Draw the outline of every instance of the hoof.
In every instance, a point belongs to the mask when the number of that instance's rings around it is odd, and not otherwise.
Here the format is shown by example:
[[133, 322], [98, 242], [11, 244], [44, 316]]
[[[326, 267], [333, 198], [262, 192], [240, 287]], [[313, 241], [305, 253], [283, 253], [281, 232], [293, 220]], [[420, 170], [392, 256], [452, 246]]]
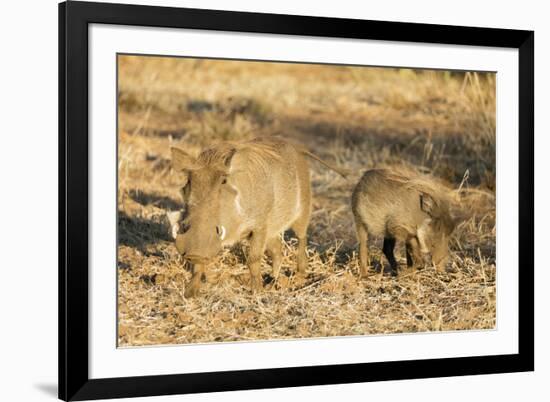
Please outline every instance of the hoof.
[[199, 289], [195, 286], [188, 286], [190, 287], [186, 287], [184, 294], [185, 298], [193, 298], [197, 296], [199, 292]]
[[294, 288], [299, 288], [304, 286], [307, 282], [306, 274], [305, 273], [297, 272], [291, 279], [291, 286]]
[[370, 275], [369, 276], [369, 272], [368, 268], [362, 268], [360, 271], [360, 279], [368, 279]]
[[305, 269], [304, 271], [300, 270], [297, 270], [294, 275], [295, 279], [305, 279], [307, 275]]
[[251, 283], [251, 289], [252, 293], [257, 293], [263, 290], [263, 281], [259, 280], [253, 280]]

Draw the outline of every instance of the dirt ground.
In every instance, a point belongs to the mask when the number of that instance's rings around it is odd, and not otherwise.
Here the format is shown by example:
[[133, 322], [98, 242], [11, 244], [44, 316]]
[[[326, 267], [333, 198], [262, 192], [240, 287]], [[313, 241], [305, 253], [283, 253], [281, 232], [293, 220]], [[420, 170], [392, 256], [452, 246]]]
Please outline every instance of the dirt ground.
[[[119, 155], [118, 224], [118, 346], [192, 343], [494, 328], [496, 322], [495, 133], [495, 77], [491, 74], [354, 67], [127, 56], [119, 56], [118, 120]], [[226, 251], [209, 268], [207, 279], [198, 298], [186, 299], [182, 294], [192, 274], [175, 249], [165, 217], [167, 211], [180, 209], [181, 174], [171, 169], [170, 146], [176, 145], [196, 154], [203, 146], [224, 140], [237, 140], [275, 134], [297, 139], [320, 157], [354, 171], [348, 180], [312, 161], [313, 208], [308, 243], [309, 270], [305, 279], [296, 279], [294, 255], [296, 241], [290, 232], [284, 235], [284, 255], [281, 278], [274, 284], [267, 256], [263, 262], [264, 292], [250, 293], [245, 244]], [[379, 272], [388, 263], [380, 252], [381, 239], [372, 239], [370, 247], [373, 258], [372, 274], [366, 279], [359, 279], [357, 242], [350, 206], [350, 192], [364, 170], [375, 167], [404, 167], [445, 180], [455, 192], [458, 201], [452, 213], [461, 220], [451, 239], [451, 268], [445, 273], [429, 267], [415, 273], [405, 269], [404, 249], [398, 243], [397, 252], [403, 270], [397, 279]]]

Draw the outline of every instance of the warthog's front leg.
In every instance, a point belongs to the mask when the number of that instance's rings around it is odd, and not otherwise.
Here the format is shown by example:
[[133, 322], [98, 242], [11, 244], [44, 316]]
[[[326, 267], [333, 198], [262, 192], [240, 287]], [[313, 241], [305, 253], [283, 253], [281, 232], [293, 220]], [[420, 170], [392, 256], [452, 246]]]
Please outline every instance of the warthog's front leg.
[[433, 262], [437, 271], [440, 272], [446, 272], [447, 270], [448, 257], [446, 257], [436, 262]]
[[272, 276], [276, 281], [279, 276], [282, 259], [282, 246], [280, 237], [276, 235], [276, 237], [268, 241], [267, 248], [268, 253], [272, 260]]
[[421, 252], [419, 243], [417, 237], [412, 237], [407, 240], [406, 245], [406, 252], [407, 266], [410, 268], [419, 268], [423, 267], [424, 263], [424, 259]]
[[[398, 265], [394, 255], [394, 250], [396, 242], [396, 239], [392, 237], [385, 237], [383, 244], [383, 252], [387, 259], [389, 263], [391, 268], [391, 272], [392, 276], [398, 276]], [[381, 271], [383, 274], [383, 267]]]
[[194, 297], [198, 294], [202, 281], [202, 277], [205, 272], [205, 265], [201, 264], [195, 264], [193, 267], [193, 275], [191, 280], [186, 286], [184, 296], [187, 298]]
[[301, 218], [292, 225], [293, 230], [298, 239], [297, 256], [297, 272], [299, 276], [305, 277], [307, 269], [308, 263], [306, 248], [307, 244], [307, 229], [309, 221], [309, 214], [303, 214]]
[[260, 231], [252, 232], [250, 240], [250, 250], [247, 263], [250, 271], [251, 277], [251, 287], [253, 291], [257, 291], [263, 289], [263, 282], [261, 274], [261, 261], [265, 251], [266, 245], [266, 235], [265, 231]]

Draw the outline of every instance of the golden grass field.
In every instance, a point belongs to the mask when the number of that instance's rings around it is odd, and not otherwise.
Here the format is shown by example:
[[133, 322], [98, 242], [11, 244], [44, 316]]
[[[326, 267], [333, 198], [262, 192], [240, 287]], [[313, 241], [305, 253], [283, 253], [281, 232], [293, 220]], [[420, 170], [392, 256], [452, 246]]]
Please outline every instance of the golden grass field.
[[[119, 56], [118, 121], [118, 345], [123, 346], [216, 342], [433, 331], [489, 329], [496, 325], [495, 130], [495, 76], [491, 74], [399, 69], [127, 56]], [[203, 146], [222, 140], [235, 140], [273, 134], [290, 137], [308, 146], [316, 155], [355, 172], [346, 180], [316, 162], [311, 162], [313, 206], [308, 243], [309, 270], [305, 279], [295, 278], [294, 241], [291, 233], [284, 236], [284, 257], [281, 276], [275, 284], [271, 279], [269, 261], [263, 260], [264, 292], [250, 293], [245, 244], [226, 251], [209, 268], [207, 280], [197, 298], [184, 299], [183, 292], [192, 272], [179, 257], [169, 233], [165, 212], [182, 208], [179, 193], [182, 177], [170, 167], [170, 145], [176, 145], [195, 153]], [[405, 167], [446, 180], [454, 190], [458, 201], [452, 212], [461, 219], [451, 240], [451, 268], [444, 273], [428, 267], [415, 273], [403, 268], [398, 279], [376, 272], [388, 264], [380, 251], [381, 239], [371, 240], [372, 274], [368, 279], [359, 279], [357, 243], [350, 205], [351, 190], [368, 167]], [[405, 266], [404, 251], [398, 243], [396, 254]]]

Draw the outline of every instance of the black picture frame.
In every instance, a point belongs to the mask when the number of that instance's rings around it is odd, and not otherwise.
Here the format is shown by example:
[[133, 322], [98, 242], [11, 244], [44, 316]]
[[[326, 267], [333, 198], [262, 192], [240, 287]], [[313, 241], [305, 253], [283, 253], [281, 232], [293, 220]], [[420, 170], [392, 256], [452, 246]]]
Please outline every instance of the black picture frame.
[[[328, 18], [131, 5], [71, 1], [59, 4], [59, 371], [59, 398], [66, 400], [82, 400], [298, 386], [528, 371], [534, 370], [534, 83], [534, 32], [529, 31]], [[88, 27], [90, 23], [198, 29], [207, 30], [348, 38], [514, 48], [519, 51], [519, 234], [519, 258], [518, 262], [519, 288], [519, 341], [517, 354], [303, 367], [100, 379], [89, 379], [88, 328], [88, 175]]]

